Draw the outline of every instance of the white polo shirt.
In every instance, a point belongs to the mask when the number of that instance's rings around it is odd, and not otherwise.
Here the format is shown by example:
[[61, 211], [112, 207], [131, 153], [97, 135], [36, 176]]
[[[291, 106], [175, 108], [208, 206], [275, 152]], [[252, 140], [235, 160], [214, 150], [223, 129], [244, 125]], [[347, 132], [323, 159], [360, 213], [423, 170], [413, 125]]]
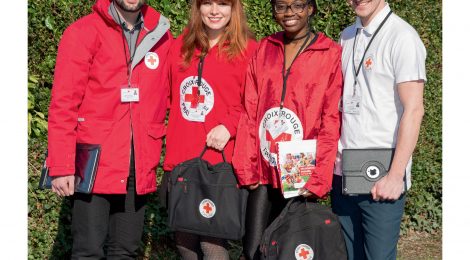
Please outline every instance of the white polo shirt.
[[[426, 50], [415, 29], [393, 12], [375, 37], [365, 56], [362, 66], [357, 79], [356, 95], [360, 96], [360, 103], [359, 114], [342, 113], [342, 127], [335, 167], [335, 174], [341, 175], [341, 155], [342, 149], [388, 148], [395, 148], [397, 141], [397, 137], [400, 120], [403, 113], [403, 106], [399, 98], [397, 87], [399, 83], [418, 80], [426, 80], [425, 69]], [[343, 101], [346, 96], [352, 96], [355, 82], [355, 70], [364, 54], [366, 47], [374, 33], [390, 11], [390, 7], [387, 3], [385, 8], [378, 13], [368, 26], [363, 27], [360, 19], [356, 17], [356, 23], [348, 27], [342, 32], [340, 42], [343, 49], [342, 54], [342, 69], [344, 80]], [[411, 187], [411, 157], [406, 168], [407, 187]], [[357, 31], [354, 66], [352, 55], [356, 33]]]

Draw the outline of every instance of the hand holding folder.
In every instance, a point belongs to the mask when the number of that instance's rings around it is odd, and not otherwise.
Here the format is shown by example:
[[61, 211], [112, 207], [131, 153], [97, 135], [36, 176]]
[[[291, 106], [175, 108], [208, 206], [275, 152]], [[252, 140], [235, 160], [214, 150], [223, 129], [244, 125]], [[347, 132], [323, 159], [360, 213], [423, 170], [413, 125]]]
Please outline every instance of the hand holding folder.
[[[98, 165], [101, 149], [100, 145], [93, 144], [89, 144], [77, 143], [76, 148], [76, 156], [75, 163], [76, 173], [75, 171], [76, 180], [78, 179], [75, 184], [76, 186], [75, 191], [88, 194], [92, 192], [93, 186], [95, 179], [97, 171]], [[52, 189], [51, 183], [52, 179], [49, 175], [49, 168], [45, 161], [42, 169], [39, 186], [40, 189]], [[47, 157], [47, 151], [46, 153], [46, 159]]]

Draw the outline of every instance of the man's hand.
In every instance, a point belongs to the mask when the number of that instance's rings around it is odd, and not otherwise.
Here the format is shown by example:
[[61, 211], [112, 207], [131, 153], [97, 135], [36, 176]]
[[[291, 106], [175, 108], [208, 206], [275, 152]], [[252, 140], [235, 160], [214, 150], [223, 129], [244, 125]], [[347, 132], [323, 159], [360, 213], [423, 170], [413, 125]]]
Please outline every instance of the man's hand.
[[56, 193], [60, 196], [69, 196], [73, 195], [76, 188], [80, 182], [80, 177], [72, 175], [68, 175], [70, 176], [64, 176], [52, 177], [52, 191]]
[[400, 197], [402, 193], [404, 188], [404, 184], [403, 177], [398, 174], [393, 174], [389, 173], [389, 174], [385, 176], [375, 183], [375, 184], [371, 190], [372, 197], [375, 201], [390, 200], [396, 200]]
[[372, 198], [377, 201], [382, 200], [397, 200], [401, 195], [404, 186], [403, 175], [408, 162], [417, 143], [421, 121], [424, 113], [423, 98], [424, 82], [423, 80], [398, 83], [398, 92], [400, 100], [403, 105], [404, 111], [400, 121], [395, 152], [390, 170], [388, 174], [377, 182], [371, 190]]
[[221, 151], [223, 150], [226, 144], [230, 138], [230, 134], [226, 127], [222, 124], [217, 126], [210, 130], [210, 131], [207, 135], [206, 140], [207, 146], [215, 149]]

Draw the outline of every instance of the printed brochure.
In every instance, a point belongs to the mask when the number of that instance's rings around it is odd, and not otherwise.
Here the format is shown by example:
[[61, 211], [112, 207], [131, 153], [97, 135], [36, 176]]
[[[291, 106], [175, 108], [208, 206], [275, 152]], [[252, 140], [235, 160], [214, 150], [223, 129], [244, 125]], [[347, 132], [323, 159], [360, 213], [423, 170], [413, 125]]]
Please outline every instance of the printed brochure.
[[313, 172], [316, 164], [315, 160], [316, 156], [316, 140], [297, 140], [293, 141], [278, 142], [278, 172], [280, 176], [281, 183], [281, 187], [284, 198], [289, 198], [299, 196], [299, 191], [306, 183]]

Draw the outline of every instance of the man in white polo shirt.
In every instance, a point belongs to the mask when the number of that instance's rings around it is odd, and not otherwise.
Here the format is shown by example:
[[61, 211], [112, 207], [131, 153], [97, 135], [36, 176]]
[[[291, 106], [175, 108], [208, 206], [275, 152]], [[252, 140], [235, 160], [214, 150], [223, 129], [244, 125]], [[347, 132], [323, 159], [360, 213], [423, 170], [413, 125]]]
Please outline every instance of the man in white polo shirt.
[[[342, 129], [333, 182], [332, 203], [333, 210], [340, 218], [347, 247], [349, 259], [369, 259], [373, 260], [396, 259], [396, 246], [399, 238], [400, 224], [404, 210], [405, 198], [403, 191], [411, 186], [410, 172], [411, 168], [411, 157], [417, 142], [421, 122], [424, 112], [423, 102], [426, 50], [416, 31], [407, 23], [392, 12], [385, 0], [347, 0], [357, 15], [356, 22], [341, 33], [342, 57], [342, 67], [344, 78], [344, 88], [342, 104]], [[371, 194], [354, 196], [342, 195], [341, 158], [343, 149], [367, 149], [370, 148], [396, 148], [388, 174], [379, 180], [371, 190]]]

